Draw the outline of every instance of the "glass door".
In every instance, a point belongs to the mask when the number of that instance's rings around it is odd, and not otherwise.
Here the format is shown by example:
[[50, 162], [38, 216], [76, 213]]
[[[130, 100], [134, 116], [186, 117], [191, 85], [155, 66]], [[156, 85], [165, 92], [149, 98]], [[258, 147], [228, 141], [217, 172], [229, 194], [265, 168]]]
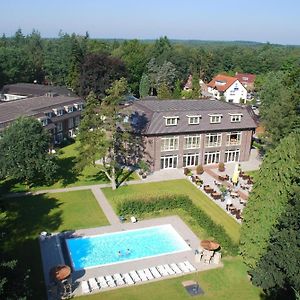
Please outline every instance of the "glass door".
[[161, 157], [161, 169], [166, 169], [177, 168], [178, 160], [178, 156], [176, 155], [172, 156], [167, 156]]
[[204, 164], [212, 164], [219, 163], [220, 159], [220, 153], [219, 151], [217, 152], [206, 152], [204, 156]]

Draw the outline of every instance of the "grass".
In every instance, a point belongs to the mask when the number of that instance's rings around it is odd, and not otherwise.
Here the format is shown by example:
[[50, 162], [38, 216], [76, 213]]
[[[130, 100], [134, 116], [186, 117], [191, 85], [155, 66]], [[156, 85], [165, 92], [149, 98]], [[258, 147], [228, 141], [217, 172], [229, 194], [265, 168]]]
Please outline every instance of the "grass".
[[192, 184], [186, 180], [182, 179], [183, 180], [176, 180], [153, 183], [149, 183], [134, 185], [123, 186], [114, 191], [110, 188], [104, 188], [103, 191], [115, 210], [119, 201], [126, 201], [126, 199], [139, 198], [151, 197], [175, 194], [183, 194], [189, 196], [195, 204], [202, 208], [212, 219], [216, 223], [222, 225], [231, 238], [236, 242], [239, 242], [240, 232], [240, 225], [223, 210], [209, 198]]
[[84, 190], [82, 191], [70, 192], [11, 198], [2, 199], [1, 202], [2, 213], [0, 215], [0, 232], [5, 234], [1, 240], [0, 247], [2, 258], [7, 260], [14, 259], [18, 260], [16, 279], [17, 281], [17, 275], [22, 276], [27, 268], [31, 270], [30, 280], [29, 284], [33, 293], [31, 299], [45, 299], [44, 293], [45, 289], [43, 280], [43, 276], [40, 257], [40, 252], [37, 237], [41, 231], [56, 232], [65, 230], [95, 227], [109, 224], [107, 220], [90, 190]]
[[[58, 153], [58, 165], [59, 167], [56, 178], [55, 178], [53, 183], [49, 185], [43, 185], [30, 187], [22, 184], [17, 183], [12, 180], [7, 180], [6, 182], [2, 182], [2, 191], [18, 192], [22, 192], [30, 190], [33, 191], [53, 189], [68, 187], [73, 187], [87, 185], [110, 183], [105, 174], [101, 169], [100, 165], [93, 166], [89, 166], [85, 167], [81, 173], [77, 172], [74, 167], [75, 167], [76, 159], [78, 157], [78, 153], [77, 148], [79, 143], [77, 142], [60, 149]], [[137, 180], [139, 179], [138, 175], [134, 172], [130, 172], [127, 170], [121, 170], [117, 175], [118, 180], [120, 181], [124, 179], [129, 180]]]
[[239, 300], [243, 299], [252, 300], [260, 300], [261, 291], [259, 288], [252, 286], [247, 277], [246, 269], [240, 257], [223, 259], [224, 264], [224, 268], [201, 272], [171, 279], [159, 281], [138, 286], [127, 288], [118, 289], [89, 296], [80, 297], [79, 300], [116, 300], [120, 299], [125, 300], [136, 300], [140, 299], [147, 300], [158, 299], [171, 300], [178, 300], [191, 299], [191, 296], [189, 296], [182, 286], [181, 282], [187, 280], [194, 280], [198, 281], [205, 294], [198, 297], [192, 297], [196, 299], [215, 300], [229, 299], [232, 300]]

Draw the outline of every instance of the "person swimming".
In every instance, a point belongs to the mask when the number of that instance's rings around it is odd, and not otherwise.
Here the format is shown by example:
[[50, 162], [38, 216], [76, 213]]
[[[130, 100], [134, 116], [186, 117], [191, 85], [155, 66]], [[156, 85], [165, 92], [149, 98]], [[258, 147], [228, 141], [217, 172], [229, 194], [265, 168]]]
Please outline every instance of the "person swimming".
[[122, 254], [120, 250], [119, 249], [118, 254], [119, 257], [123, 255]]
[[127, 256], [128, 255], [131, 253], [130, 249], [127, 249], [126, 252]]

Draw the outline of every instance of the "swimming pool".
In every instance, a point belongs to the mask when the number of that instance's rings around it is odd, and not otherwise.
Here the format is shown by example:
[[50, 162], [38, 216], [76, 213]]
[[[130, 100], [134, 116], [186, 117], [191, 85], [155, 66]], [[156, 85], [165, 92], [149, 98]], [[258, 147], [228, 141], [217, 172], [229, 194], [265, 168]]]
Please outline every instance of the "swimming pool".
[[104, 234], [93, 236], [66, 239], [66, 243], [73, 266], [75, 270], [85, 269], [103, 265], [114, 264], [134, 260], [184, 251], [190, 250], [190, 248], [187, 244], [177, 232], [171, 224], [156, 226], [133, 230]]

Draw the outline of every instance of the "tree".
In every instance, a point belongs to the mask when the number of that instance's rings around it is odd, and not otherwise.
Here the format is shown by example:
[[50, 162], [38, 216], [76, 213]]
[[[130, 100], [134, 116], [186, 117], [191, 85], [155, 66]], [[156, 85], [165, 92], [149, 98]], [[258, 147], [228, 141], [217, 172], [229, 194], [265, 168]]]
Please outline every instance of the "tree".
[[156, 81], [157, 88], [159, 88], [163, 83], [167, 86], [169, 90], [172, 90], [174, 87], [174, 83], [176, 79], [177, 75], [176, 68], [171, 62], [165, 61], [162, 66], [158, 68], [157, 76]]
[[179, 79], [177, 79], [175, 83], [175, 87], [172, 94], [172, 98], [175, 99], [181, 99], [181, 93], [182, 89], [181, 87], [181, 83]]
[[300, 291], [300, 253], [299, 249], [300, 241], [300, 193], [299, 182], [298, 182], [294, 192], [286, 208], [272, 232], [267, 251], [259, 261], [256, 268], [249, 273], [252, 275], [252, 282], [256, 285], [260, 286], [271, 299], [295, 299], [295, 291]]
[[172, 97], [172, 95], [170, 90], [167, 84], [163, 82], [163, 83], [160, 84], [157, 91], [157, 95], [159, 99], [171, 99]]
[[79, 92], [82, 96], [86, 96], [92, 91], [100, 98], [105, 96], [105, 92], [114, 81], [119, 79], [123, 76], [126, 76], [126, 69], [124, 63], [120, 59], [103, 54], [88, 54], [85, 58], [81, 67], [80, 76], [80, 85]]
[[57, 170], [57, 166], [52, 156], [48, 152], [50, 139], [50, 135], [45, 130], [37, 119], [22, 117], [13, 122], [10, 126], [5, 129], [0, 140], [0, 177], [4, 177], [14, 178], [28, 184], [44, 182], [49, 182]]
[[192, 77], [192, 98], [195, 99], [199, 99], [201, 90], [200, 85], [200, 80], [198, 72], [197, 71], [195, 72], [194, 73]]
[[281, 140], [283, 138], [296, 128], [300, 126], [300, 116], [299, 112], [300, 100], [300, 95], [299, 90], [296, 89], [295, 83], [289, 82], [287, 74], [280, 72], [275, 73], [270, 73], [266, 76], [264, 84], [260, 93], [261, 101], [260, 111], [261, 119], [266, 129], [265, 137], [268, 143], [271, 147], [275, 147]]
[[298, 151], [300, 140], [300, 133], [292, 133], [280, 142], [280, 144], [274, 150], [270, 150], [265, 157], [257, 177], [246, 208], [243, 215], [244, 219], [241, 231], [241, 244], [240, 248], [244, 260], [250, 269], [254, 269], [262, 256], [266, 253], [272, 230], [285, 210], [288, 202], [293, 191], [292, 188], [296, 180], [300, 177], [299, 168], [300, 163]]
[[142, 76], [140, 83], [139, 90], [140, 99], [141, 98], [143, 98], [149, 95], [150, 87], [150, 82], [147, 74], [144, 73]]
[[102, 164], [102, 169], [111, 183], [113, 191], [117, 186], [117, 171], [127, 166], [136, 165], [139, 161], [141, 154], [139, 146], [141, 139], [140, 135], [130, 127], [130, 123], [123, 121], [127, 119], [120, 111], [120, 104], [128, 90], [127, 82], [123, 77], [113, 83], [111, 87], [106, 91], [107, 95], [102, 101], [98, 103], [95, 95], [91, 94], [88, 98], [87, 109], [83, 116], [83, 119], [80, 126], [79, 136], [80, 142], [80, 153], [85, 154], [80, 159], [78, 166], [82, 168], [86, 165], [91, 164], [95, 164], [95, 160], [99, 159]]

